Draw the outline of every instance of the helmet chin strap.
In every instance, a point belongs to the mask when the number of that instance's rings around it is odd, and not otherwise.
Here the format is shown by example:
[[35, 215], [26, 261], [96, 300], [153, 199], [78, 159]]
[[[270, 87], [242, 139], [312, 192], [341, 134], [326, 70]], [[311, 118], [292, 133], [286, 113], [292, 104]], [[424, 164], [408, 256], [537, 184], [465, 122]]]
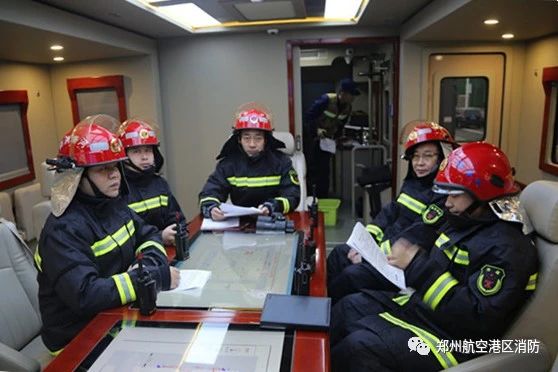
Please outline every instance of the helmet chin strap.
[[156, 173], [156, 167], [153, 165], [146, 169], [144, 169], [140, 168], [133, 163], [130, 159], [128, 159], [124, 161], [125, 166], [126, 166], [140, 173], [147, 175], [152, 175], [152, 174]]
[[86, 169], [84, 176], [87, 180], [93, 192], [95, 197], [100, 198], [107, 198], [109, 197], [100, 191], [100, 190], [96, 185], [90, 178], [88, 174], [88, 170]]

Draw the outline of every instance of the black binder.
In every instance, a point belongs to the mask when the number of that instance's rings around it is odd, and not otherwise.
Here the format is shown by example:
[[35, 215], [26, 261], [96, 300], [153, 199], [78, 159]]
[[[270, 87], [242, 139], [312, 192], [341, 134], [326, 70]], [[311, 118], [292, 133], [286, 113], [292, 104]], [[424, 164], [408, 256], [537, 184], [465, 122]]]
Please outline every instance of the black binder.
[[289, 329], [328, 330], [330, 321], [331, 298], [327, 297], [316, 297], [278, 294], [270, 293], [266, 296], [260, 322], [260, 328]]

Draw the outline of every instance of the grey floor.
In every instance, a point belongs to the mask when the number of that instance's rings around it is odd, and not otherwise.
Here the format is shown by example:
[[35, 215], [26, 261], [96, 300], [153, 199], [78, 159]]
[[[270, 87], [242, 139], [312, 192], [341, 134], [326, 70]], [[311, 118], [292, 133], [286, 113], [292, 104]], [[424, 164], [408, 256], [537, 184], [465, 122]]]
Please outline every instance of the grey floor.
[[351, 233], [353, 228], [356, 221], [362, 221], [362, 219], [354, 219], [351, 215], [351, 209], [350, 204], [347, 200], [347, 202], [342, 202], [338, 210], [337, 219], [337, 224], [334, 226], [325, 226], [325, 230], [326, 248], [328, 254], [336, 245], [341, 244], [346, 242], [348, 238]]

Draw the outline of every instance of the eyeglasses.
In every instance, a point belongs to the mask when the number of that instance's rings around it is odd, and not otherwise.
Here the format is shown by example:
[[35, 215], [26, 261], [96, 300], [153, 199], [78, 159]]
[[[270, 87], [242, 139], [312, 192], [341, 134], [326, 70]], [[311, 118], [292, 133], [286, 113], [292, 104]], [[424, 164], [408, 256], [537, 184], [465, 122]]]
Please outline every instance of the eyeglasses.
[[418, 154], [416, 153], [411, 156], [411, 160], [414, 162], [417, 162], [423, 159], [426, 161], [430, 161], [432, 160], [440, 154], [436, 153], [430, 153]]

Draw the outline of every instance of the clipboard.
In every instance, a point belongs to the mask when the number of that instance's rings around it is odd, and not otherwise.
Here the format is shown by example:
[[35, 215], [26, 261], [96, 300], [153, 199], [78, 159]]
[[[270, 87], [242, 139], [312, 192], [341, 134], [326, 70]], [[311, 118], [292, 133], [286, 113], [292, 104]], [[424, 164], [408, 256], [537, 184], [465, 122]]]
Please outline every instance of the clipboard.
[[265, 300], [260, 321], [260, 328], [287, 329], [300, 329], [326, 331], [329, 329], [330, 321], [331, 298], [327, 297], [316, 297], [268, 293]]

